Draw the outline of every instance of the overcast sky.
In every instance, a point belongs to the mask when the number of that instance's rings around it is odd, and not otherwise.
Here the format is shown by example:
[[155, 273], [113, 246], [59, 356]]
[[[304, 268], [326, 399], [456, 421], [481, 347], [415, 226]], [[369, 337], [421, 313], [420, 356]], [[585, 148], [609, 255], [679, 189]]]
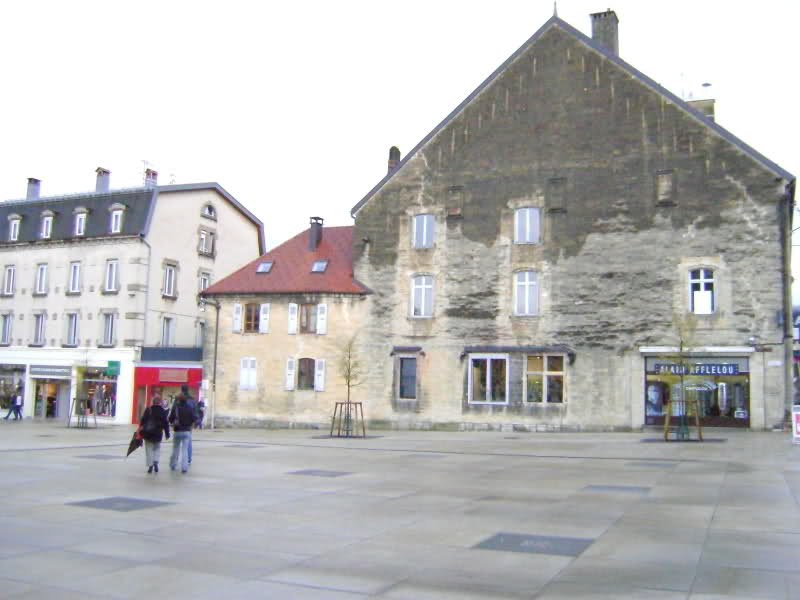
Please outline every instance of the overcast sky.
[[[363, 0], [271, 2], [209, 1], [18, 1], [5, 3], [0, 40], [2, 168], [0, 199], [24, 198], [28, 176], [42, 179], [42, 196], [93, 190], [96, 166], [112, 170], [112, 188], [141, 185], [144, 161], [159, 172], [159, 183], [218, 182], [264, 222], [268, 248], [306, 228], [310, 216], [323, 216], [327, 225], [351, 225], [350, 210], [385, 174], [389, 147], [396, 144], [404, 155], [553, 14], [552, 0]], [[796, 30], [800, 19], [800, 3], [795, 0], [673, 0], [669, 2], [560, 0], [558, 16], [590, 36], [590, 13], [614, 8], [620, 20], [620, 57], [680, 96], [715, 97], [718, 123], [794, 175], [800, 171]]]

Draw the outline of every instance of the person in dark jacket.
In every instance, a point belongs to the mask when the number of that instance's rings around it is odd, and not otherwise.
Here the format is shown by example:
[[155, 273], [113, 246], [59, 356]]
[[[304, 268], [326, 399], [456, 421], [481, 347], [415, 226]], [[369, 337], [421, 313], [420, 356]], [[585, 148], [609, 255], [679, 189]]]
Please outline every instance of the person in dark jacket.
[[174, 433], [172, 453], [170, 459], [170, 468], [175, 471], [180, 460], [182, 473], [187, 473], [190, 460], [190, 453], [192, 433], [192, 429], [196, 421], [195, 405], [188, 394], [188, 386], [183, 386], [187, 393], [181, 393], [178, 397], [169, 414], [169, 421], [173, 426]]
[[144, 441], [146, 462], [148, 467], [147, 472], [150, 473], [159, 471], [158, 466], [160, 455], [160, 448], [163, 434], [168, 440], [170, 437], [170, 433], [166, 410], [161, 405], [161, 398], [159, 394], [155, 394], [152, 400], [152, 405], [145, 410], [140, 421], [140, 432]]

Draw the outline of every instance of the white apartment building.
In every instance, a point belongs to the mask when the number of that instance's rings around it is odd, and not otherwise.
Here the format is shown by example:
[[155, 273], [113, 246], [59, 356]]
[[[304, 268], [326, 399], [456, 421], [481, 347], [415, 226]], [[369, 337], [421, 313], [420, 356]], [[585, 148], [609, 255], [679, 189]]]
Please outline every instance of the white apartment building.
[[197, 293], [264, 252], [263, 224], [216, 182], [159, 186], [156, 171], [147, 170], [143, 188], [111, 190], [109, 171], [98, 167], [95, 192], [53, 197], [40, 197], [40, 180], [29, 179], [26, 199], [0, 202], [0, 398], [7, 399], [18, 386], [24, 386], [24, 417], [63, 419], [80, 414], [117, 424], [137, 422], [157, 385], [167, 398], [186, 382], [200, 394], [205, 316], [197, 307]]

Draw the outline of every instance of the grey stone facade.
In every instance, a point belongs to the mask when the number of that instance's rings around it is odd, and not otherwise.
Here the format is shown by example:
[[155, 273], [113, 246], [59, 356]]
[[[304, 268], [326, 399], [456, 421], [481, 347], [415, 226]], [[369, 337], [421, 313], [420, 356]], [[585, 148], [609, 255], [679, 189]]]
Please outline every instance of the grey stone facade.
[[[783, 419], [791, 350], [784, 337], [788, 303], [788, 242], [795, 178], [617, 57], [555, 16], [407, 156], [355, 207], [354, 276], [373, 291], [363, 343], [373, 360], [367, 394], [369, 416], [375, 424], [389, 427], [524, 430], [624, 430], [644, 426], [645, 358], [678, 345], [678, 322], [691, 311], [690, 273], [698, 268], [713, 272], [713, 311], [695, 317], [691, 339], [697, 357], [744, 357], [749, 369], [749, 427], [770, 428]], [[525, 399], [525, 366], [532, 347], [563, 356], [563, 403], [531, 403]], [[502, 358], [508, 390], [503, 402], [476, 403], [470, 389], [471, 346]], [[515, 274], [522, 271], [537, 273], [538, 309], [535, 315], [515, 316]], [[416, 359], [416, 398], [399, 400], [397, 347], [420, 348], [407, 355]], [[411, 317], [412, 277], [431, 276], [434, 309], [430, 318]], [[541, 223], [537, 243], [515, 244], [515, 210], [537, 208]], [[413, 218], [430, 213], [435, 223], [432, 247], [413, 248]]]

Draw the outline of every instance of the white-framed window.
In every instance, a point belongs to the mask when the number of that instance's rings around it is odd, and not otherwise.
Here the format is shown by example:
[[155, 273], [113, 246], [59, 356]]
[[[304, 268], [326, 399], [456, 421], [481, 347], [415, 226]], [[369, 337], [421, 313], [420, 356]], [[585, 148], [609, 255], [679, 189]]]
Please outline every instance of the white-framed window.
[[7, 345], [11, 344], [13, 322], [14, 316], [10, 314], [2, 314], [2, 321], [0, 324], [0, 344]]
[[517, 244], [535, 244], [540, 242], [540, 209], [535, 207], [523, 207], [515, 210], [515, 231], [514, 242]]
[[303, 358], [297, 359], [292, 357], [286, 360], [285, 386], [286, 390], [312, 390], [320, 392], [325, 390], [325, 381], [326, 361], [323, 359]]
[[210, 273], [205, 272], [201, 272], [198, 277], [198, 281], [199, 291], [203, 291], [207, 289], [210, 285], [210, 277], [211, 279]]
[[47, 315], [43, 313], [38, 313], [34, 315], [33, 345], [44, 345], [45, 339]]
[[706, 315], [714, 313], [715, 309], [714, 270], [707, 268], [690, 269], [689, 276], [689, 294], [690, 312], [695, 314]]
[[429, 318], [433, 316], [433, 277], [429, 275], [417, 275], [412, 278], [411, 295], [411, 316], [419, 318]]
[[509, 389], [508, 355], [502, 354], [470, 354], [469, 358], [468, 387], [468, 402], [478, 404], [504, 404], [508, 403]]
[[118, 291], [119, 280], [118, 267], [118, 259], [108, 259], [106, 262], [105, 278], [104, 283], [104, 291], [109, 292], [113, 292]]
[[38, 264], [37, 266], [35, 284], [34, 289], [34, 293], [39, 294], [47, 294], [47, 282], [48, 266], [45, 262], [45, 264]]
[[74, 236], [82, 236], [85, 234], [86, 218], [86, 212], [80, 212], [75, 214], [74, 227]]
[[303, 304], [289, 303], [288, 308], [288, 334], [305, 333], [322, 335], [327, 334], [327, 304], [323, 303], [319, 304]]
[[120, 207], [115, 209], [111, 210], [110, 217], [110, 233], [120, 233], [122, 230], [123, 215], [124, 211]]
[[551, 403], [563, 404], [566, 400], [565, 387], [565, 355], [527, 355], [525, 365], [525, 402], [546, 404]]
[[21, 219], [16, 218], [9, 219], [9, 224], [8, 241], [18, 241], [19, 237], [20, 225]]
[[397, 356], [398, 364], [398, 384], [397, 395], [399, 399], [404, 400], [417, 399], [417, 360], [415, 356]]
[[70, 263], [68, 290], [69, 293], [79, 293], [81, 290], [81, 262], [75, 261]]
[[102, 325], [103, 329], [102, 334], [102, 345], [107, 346], [111, 346], [115, 344], [116, 326], [116, 315], [113, 313], [102, 313]]
[[435, 219], [433, 214], [421, 214], [413, 216], [412, 237], [412, 247], [417, 248], [431, 248], [433, 244], [435, 232]]
[[176, 295], [176, 269], [175, 265], [167, 264], [164, 267], [163, 295], [167, 297], [174, 298]]
[[41, 219], [41, 224], [40, 235], [41, 239], [49, 239], [52, 234], [53, 216], [49, 214], [44, 214]]
[[174, 346], [174, 319], [171, 317], [166, 317], [166, 316], [162, 318], [161, 347], [165, 347]]
[[200, 230], [199, 233], [198, 252], [207, 255], [213, 255], [215, 243], [215, 236], [214, 232], [204, 230]]
[[15, 290], [15, 265], [6, 265], [4, 270], [3, 289], [3, 295], [13, 295]]
[[79, 338], [79, 317], [78, 313], [73, 312], [67, 314], [66, 333], [66, 344], [72, 346], [77, 346]]
[[514, 314], [518, 316], [531, 316], [538, 315], [539, 311], [539, 296], [538, 273], [534, 271], [518, 271], [514, 277]]
[[239, 388], [246, 390], [255, 390], [257, 386], [257, 372], [256, 374], [257, 365], [255, 357], [244, 357], [240, 359], [240, 381]]

